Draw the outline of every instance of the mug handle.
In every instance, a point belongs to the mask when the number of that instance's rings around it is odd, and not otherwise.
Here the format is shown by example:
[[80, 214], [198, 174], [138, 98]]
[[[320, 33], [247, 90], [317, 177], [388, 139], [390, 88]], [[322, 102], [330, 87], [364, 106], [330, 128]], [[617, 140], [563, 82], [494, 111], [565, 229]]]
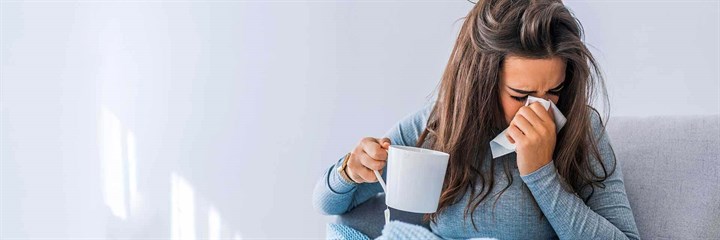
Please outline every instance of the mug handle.
[[[374, 173], [384, 192], [387, 194], [387, 191], [386, 184], [378, 170], [373, 170]], [[389, 150], [385, 150], [388, 151], [389, 153]]]
[[378, 181], [380, 184], [383, 190], [383, 191], [387, 193], [386, 184], [382, 178], [381, 174], [376, 170], [373, 170], [374, 173], [378, 180]]
[[[387, 194], [387, 191], [386, 184], [383, 179], [381, 175], [377, 170], [373, 170], [374, 173], [384, 192]], [[390, 213], [389, 208], [385, 207], [387, 208], [384, 210], [385, 224], [389, 223], [390, 219]]]

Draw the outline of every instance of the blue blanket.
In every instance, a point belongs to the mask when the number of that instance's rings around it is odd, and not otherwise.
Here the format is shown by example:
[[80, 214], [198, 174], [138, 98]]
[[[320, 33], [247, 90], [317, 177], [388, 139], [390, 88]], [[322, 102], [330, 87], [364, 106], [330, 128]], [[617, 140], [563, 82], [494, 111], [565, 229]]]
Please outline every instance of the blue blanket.
[[[415, 225], [398, 221], [392, 221], [385, 225], [382, 231], [382, 235], [376, 239], [380, 240], [401, 239], [416, 239], [437, 240], [441, 240], [443, 239], [422, 226]], [[346, 225], [330, 223], [327, 227], [327, 239], [353, 240], [369, 240], [370, 238], [364, 234]], [[479, 240], [483, 238], [475, 238], [475, 240]]]

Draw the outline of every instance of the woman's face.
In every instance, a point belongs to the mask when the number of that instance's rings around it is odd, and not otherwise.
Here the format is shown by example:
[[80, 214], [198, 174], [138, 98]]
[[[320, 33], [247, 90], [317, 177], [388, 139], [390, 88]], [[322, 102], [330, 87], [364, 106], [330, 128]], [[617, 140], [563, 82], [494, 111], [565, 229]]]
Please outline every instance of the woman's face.
[[559, 100], [559, 91], [563, 88], [565, 77], [566, 64], [563, 58], [557, 57], [542, 59], [531, 59], [512, 56], [507, 56], [504, 61], [500, 76], [499, 96], [507, 124], [509, 124], [514, 117], [517, 111], [524, 105], [528, 95], [545, 99], [557, 104]]

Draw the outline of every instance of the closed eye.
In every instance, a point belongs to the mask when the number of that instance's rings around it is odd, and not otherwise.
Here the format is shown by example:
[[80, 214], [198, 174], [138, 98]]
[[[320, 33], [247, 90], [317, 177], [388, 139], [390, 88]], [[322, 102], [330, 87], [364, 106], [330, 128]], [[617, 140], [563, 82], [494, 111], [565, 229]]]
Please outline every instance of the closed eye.
[[528, 95], [522, 96], [524, 97], [513, 96], [511, 95], [512, 98], [518, 101], [523, 102], [527, 99]]
[[[529, 95], [521, 96], [513, 96], [511, 95], [512, 98], [518, 101], [523, 102], [526, 100]], [[557, 96], [559, 96], [560, 92], [559, 90], [557, 91], [550, 91], [547, 93]]]

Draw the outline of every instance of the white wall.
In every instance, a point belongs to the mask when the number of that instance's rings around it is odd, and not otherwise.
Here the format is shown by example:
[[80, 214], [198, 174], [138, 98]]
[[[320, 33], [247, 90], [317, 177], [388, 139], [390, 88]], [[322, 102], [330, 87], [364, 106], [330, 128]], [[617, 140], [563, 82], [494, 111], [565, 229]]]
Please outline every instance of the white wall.
[[691, 115], [720, 113], [720, 1], [572, 1], [568, 4], [580, 19], [585, 29], [587, 42], [591, 45], [595, 56], [601, 60], [601, 65], [606, 75], [611, 104], [610, 112], [612, 116]]
[[[324, 223], [332, 219], [315, 213], [310, 202], [312, 189], [321, 172], [365, 136], [381, 136], [393, 123], [429, 100], [447, 61], [461, 17], [471, 8], [470, 2], [460, 1], [374, 1], [366, 2], [314, 1], [300, 2], [162, 1], [0, 2], [0, 238], [236, 238], [323, 237]], [[715, 2], [576, 1], [567, 3], [579, 17], [607, 75], [613, 115], [666, 115], [719, 114], [719, 4]]]

